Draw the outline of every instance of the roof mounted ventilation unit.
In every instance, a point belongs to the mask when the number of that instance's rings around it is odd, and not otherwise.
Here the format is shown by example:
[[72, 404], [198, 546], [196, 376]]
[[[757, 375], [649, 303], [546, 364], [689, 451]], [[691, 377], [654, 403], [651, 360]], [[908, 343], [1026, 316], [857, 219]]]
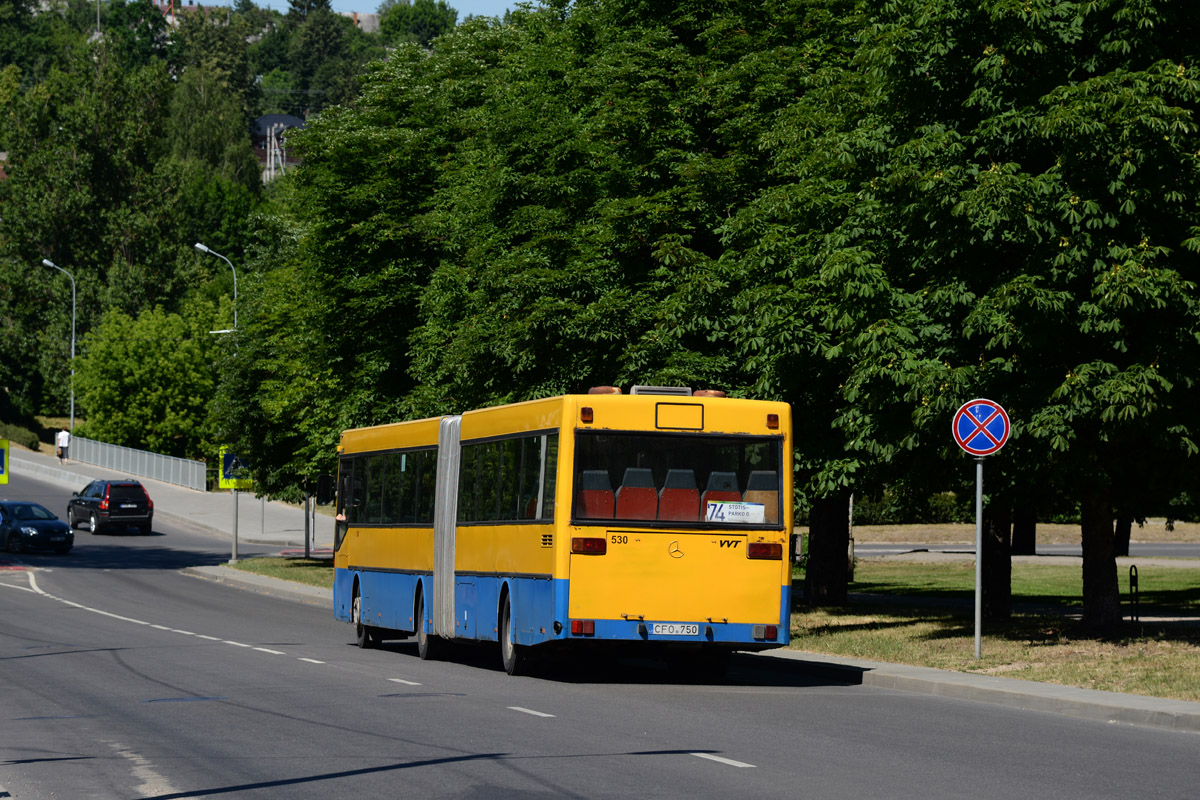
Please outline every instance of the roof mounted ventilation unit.
[[658, 395], [681, 396], [691, 396], [692, 392], [691, 387], [642, 386], [636, 384], [630, 391], [630, 395]]

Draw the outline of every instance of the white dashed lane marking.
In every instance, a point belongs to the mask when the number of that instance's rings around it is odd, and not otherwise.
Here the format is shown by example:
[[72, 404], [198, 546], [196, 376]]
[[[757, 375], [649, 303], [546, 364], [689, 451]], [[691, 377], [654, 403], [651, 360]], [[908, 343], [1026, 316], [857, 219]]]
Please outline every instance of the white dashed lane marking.
[[756, 768], [755, 765], [726, 758], [706, 753], [694, 752], [689, 755], [731, 766], [741, 768]]
[[522, 707], [510, 706], [508, 710], [513, 710], [518, 712], [527, 714], [538, 717], [547, 718], [552, 718], [556, 716], [554, 715]]

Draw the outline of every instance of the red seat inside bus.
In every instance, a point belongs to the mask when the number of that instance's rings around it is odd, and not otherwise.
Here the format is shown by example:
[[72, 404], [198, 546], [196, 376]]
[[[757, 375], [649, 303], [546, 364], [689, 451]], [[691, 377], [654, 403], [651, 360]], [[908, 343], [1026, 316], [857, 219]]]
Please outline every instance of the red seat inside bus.
[[676, 521], [699, 521], [700, 498], [693, 469], [672, 469], [667, 471], [663, 489], [659, 495], [658, 519]]
[[613, 518], [614, 510], [614, 497], [609, 476], [607, 470], [584, 470], [581, 476], [581, 488], [579, 494], [580, 507], [577, 514], [582, 518], [609, 519]]
[[737, 474], [732, 472], [712, 472], [709, 477], [705, 491], [702, 497], [702, 509], [706, 510], [709, 502], [742, 502], [742, 495], [738, 487]]
[[616, 493], [616, 509], [615, 518], [620, 519], [630, 519], [653, 520], [657, 518], [659, 502], [658, 492], [655, 487], [652, 470], [644, 468], [627, 468], [621, 484]]

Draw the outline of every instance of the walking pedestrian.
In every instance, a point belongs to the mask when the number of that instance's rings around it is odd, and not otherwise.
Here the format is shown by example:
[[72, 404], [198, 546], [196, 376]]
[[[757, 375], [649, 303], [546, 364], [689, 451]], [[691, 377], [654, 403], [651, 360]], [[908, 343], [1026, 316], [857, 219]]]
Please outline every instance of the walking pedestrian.
[[56, 434], [56, 450], [60, 463], [69, 463], [68, 458], [68, 453], [70, 442], [70, 433], [65, 426]]

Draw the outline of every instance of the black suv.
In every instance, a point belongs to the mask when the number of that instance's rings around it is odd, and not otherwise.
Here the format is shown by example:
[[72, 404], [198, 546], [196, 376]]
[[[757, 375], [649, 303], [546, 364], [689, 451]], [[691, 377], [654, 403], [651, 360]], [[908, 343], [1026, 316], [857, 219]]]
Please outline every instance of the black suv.
[[95, 480], [79, 492], [74, 493], [67, 507], [67, 524], [74, 529], [80, 521], [85, 521], [90, 532], [96, 534], [107, 528], [121, 528], [136, 527], [144, 536], [151, 533], [154, 505], [140, 482], [128, 479], [118, 480]]

